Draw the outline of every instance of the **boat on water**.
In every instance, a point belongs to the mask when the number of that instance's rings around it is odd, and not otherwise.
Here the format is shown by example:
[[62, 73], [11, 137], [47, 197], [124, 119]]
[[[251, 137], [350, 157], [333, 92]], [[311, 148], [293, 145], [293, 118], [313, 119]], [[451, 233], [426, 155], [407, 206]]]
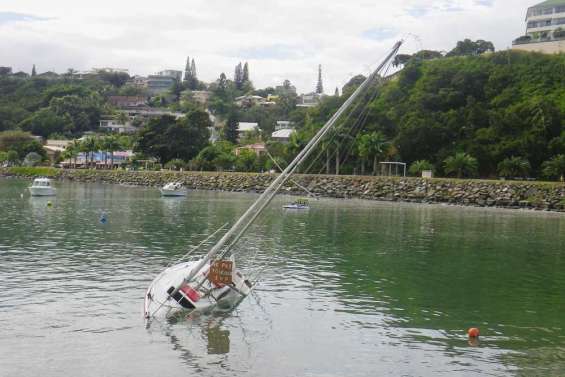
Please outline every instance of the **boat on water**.
[[310, 209], [309, 203], [308, 200], [304, 199], [298, 199], [293, 202], [289, 204], [283, 205], [283, 209], [296, 210], [306, 210]]
[[28, 188], [32, 196], [52, 196], [56, 195], [56, 188], [52, 186], [52, 181], [48, 178], [35, 178], [31, 186]]
[[186, 196], [188, 192], [187, 190], [181, 182], [171, 182], [164, 185], [161, 189], [160, 187], [160, 192], [162, 196], [171, 197]]
[[[244, 248], [237, 248], [238, 242], [285, 184], [310, 155], [325, 137], [331, 135], [331, 131], [350, 106], [374, 84], [381, 80], [403, 42], [399, 40], [385, 59], [377, 68], [349, 97], [337, 111], [288, 165], [271, 183], [258, 198], [234, 224], [227, 229], [228, 224], [224, 225], [170, 266], [163, 270], [150, 284], [146, 292], [144, 302], [144, 317], [148, 320], [172, 318], [191, 315], [195, 312], [204, 313], [232, 310], [251, 293], [259, 276], [255, 273], [253, 279], [246, 276], [243, 271], [236, 267], [236, 253]], [[196, 257], [196, 253], [212, 240], [219, 237], [204, 256]], [[223, 235], [218, 237], [223, 230]]]

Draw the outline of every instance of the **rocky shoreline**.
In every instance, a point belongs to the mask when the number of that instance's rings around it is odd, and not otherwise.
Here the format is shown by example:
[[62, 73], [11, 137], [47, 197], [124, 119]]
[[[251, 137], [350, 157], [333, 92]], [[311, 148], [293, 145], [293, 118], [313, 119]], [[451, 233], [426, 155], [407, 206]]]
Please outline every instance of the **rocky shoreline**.
[[[565, 183], [506, 181], [404, 178], [390, 177], [306, 175], [296, 175], [292, 179], [317, 195], [324, 197], [424, 203], [446, 203], [456, 205], [488, 207], [517, 208], [565, 212]], [[54, 178], [83, 182], [95, 182], [115, 184], [146, 186], [161, 186], [170, 181], [181, 181], [189, 188], [204, 190], [214, 190], [238, 192], [262, 192], [276, 176], [271, 174], [218, 172], [124, 171], [48, 169], [42, 171], [39, 175], [48, 175]], [[30, 178], [39, 173], [31, 169], [22, 171], [15, 168], [0, 168], [0, 176], [14, 176]], [[292, 182], [288, 182], [280, 192], [303, 196], [305, 192]]]

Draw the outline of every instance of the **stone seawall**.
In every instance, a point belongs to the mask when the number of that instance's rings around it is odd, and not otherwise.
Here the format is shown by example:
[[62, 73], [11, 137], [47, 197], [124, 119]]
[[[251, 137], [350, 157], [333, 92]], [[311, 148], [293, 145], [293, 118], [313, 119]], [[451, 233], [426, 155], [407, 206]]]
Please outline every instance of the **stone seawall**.
[[[525, 208], [565, 212], [565, 184], [561, 183], [440, 179], [403, 178], [355, 176], [295, 175], [292, 180], [319, 196], [339, 198], [354, 198], [372, 200], [430, 203], [448, 203], [456, 205], [515, 208]], [[276, 176], [269, 174], [241, 173], [146, 171], [63, 170], [57, 169], [49, 169], [49, 174], [54, 178], [85, 182], [96, 182], [116, 184], [147, 186], [161, 186], [170, 181], [181, 181], [189, 188], [205, 190], [215, 190], [239, 192], [262, 192]], [[288, 182], [280, 192], [304, 196], [305, 192], [292, 182]], [[31, 177], [34, 173], [2, 168], [0, 172], [0, 176], [22, 176]]]

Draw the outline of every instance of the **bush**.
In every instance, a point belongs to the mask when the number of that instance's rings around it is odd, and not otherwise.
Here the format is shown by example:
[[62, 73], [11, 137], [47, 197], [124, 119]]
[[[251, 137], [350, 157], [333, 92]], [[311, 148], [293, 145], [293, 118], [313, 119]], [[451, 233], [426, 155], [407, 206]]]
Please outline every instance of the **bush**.
[[184, 160], [180, 159], [173, 159], [166, 163], [164, 166], [165, 169], [173, 170], [177, 170], [186, 169], [187, 165], [187, 164]]
[[451, 156], [444, 160], [444, 168], [446, 175], [455, 174], [457, 178], [461, 178], [465, 176], [469, 177], [477, 174], [478, 168], [478, 164], [477, 159], [473, 157], [466, 153], [457, 153], [453, 156]]
[[501, 177], [509, 178], [518, 177], [525, 177], [529, 174], [531, 167], [529, 161], [521, 157], [514, 157], [514, 156], [505, 159], [498, 164], [498, 172]]
[[565, 155], [561, 154], [554, 157], [550, 160], [543, 163], [542, 168], [543, 166], [543, 173], [546, 177], [550, 178], [563, 180], [565, 173]]
[[433, 166], [429, 161], [425, 160], [419, 160], [414, 162], [410, 165], [409, 172], [410, 174], [416, 176], [420, 176], [422, 172], [422, 171], [429, 170], [433, 170]]
[[528, 35], [524, 35], [519, 37], [514, 40], [515, 43], [525, 43], [531, 41], [532, 37]]
[[561, 29], [563, 28], [559, 28], [555, 30], [554, 29], [553, 36], [555, 38], [565, 38], [565, 30]]

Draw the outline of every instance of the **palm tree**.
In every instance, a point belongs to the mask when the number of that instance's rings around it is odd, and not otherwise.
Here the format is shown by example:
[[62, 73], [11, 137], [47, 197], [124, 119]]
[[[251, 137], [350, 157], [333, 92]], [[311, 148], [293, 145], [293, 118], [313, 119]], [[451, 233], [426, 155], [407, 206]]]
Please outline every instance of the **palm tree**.
[[64, 160], [74, 160], [74, 168], [76, 168], [76, 160], [80, 151], [80, 142], [76, 140], [75, 140], [67, 146], [61, 156]]
[[[365, 134], [359, 137], [357, 146], [359, 155], [363, 160], [363, 165], [365, 160], [373, 160], [373, 175], [376, 175], [377, 171], [378, 161], [386, 152], [390, 147], [390, 143], [386, 141], [384, 135], [380, 132], [370, 132], [372, 133]], [[361, 170], [364, 172], [364, 165]]]
[[[81, 151], [86, 153], [86, 158], [87, 166], [89, 166], [93, 163], [94, 159], [94, 154], [98, 149], [99, 144], [97, 138], [93, 137], [88, 137], [82, 141], [81, 146]], [[90, 154], [90, 165], [88, 162], [88, 158]]]
[[113, 136], [106, 137], [105, 144], [105, 151], [110, 152], [111, 158], [111, 169], [113, 169], [114, 163], [114, 152], [121, 150], [123, 147], [122, 143], [119, 137], [112, 135]]
[[115, 118], [117, 122], [121, 125], [126, 125], [129, 121], [130, 119], [128, 115], [124, 112], [119, 112], [117, 116]]
[[531, 167], [529, 161], [524, 158], [513, 156], [505, 159], [498, 164], [498, 171], [499, 175], [506, 178], [513, 177], [525, 177], [529, 174]]
[[555, 177], [555, 178], [559, 177], [560, 180], [563, 181], [565, 176], [565, 154], [560, 154], [555, 156], [550, 160], [543, 163], [543, 172], [546, 177]]
[[429, 170], [433, 170], [433, 166], [429, 161], [425, 160], [419, 160], [414, 162], [410, 165], [409, 172], [409, 173], [415, 176], [420, 176], [422, 173], [422, 171]]
[[447, 175], [455, 173], [457, 178], [461, 178], [466, 175], [468, 176], [475, 175], [478, 170], [478, 164], [477, 159], [464, 152], [461, 152], [449, 157], [444, 160], [444, 168]]

